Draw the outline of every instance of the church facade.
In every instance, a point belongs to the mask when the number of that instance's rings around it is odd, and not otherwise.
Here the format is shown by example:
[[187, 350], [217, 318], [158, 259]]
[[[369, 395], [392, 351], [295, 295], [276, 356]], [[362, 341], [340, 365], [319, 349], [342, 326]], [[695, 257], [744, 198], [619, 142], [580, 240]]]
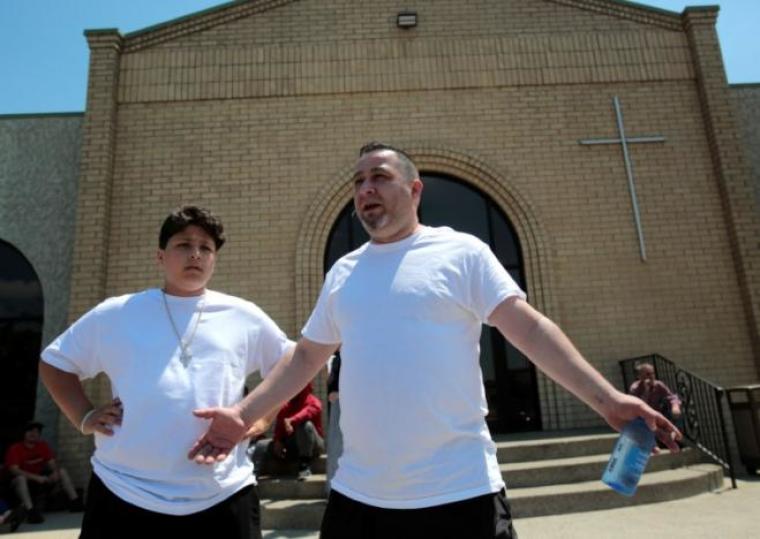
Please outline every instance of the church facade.
[[[409, 150], [426, 182], [421, 217], [427, 224], [450, 225], [482, 237], [526, 290], [530, 302], [560, 324], [592, 364], [615, 383], [621, 382], [617, 360], [656, 352], [722, 386], [744, 383], [760, 378], [760, 218], [756, 166], [746, 149], [760, 97], [754, 87], [736, 89], [727, 85], [715, 27], [717, 8], [687, 8], [681, 15], [615, 0], [426, 0], [410, 4], [391, 0], [256, 0], [235, 2], [127, 35], [109, 29], [85, 32], [91, 52], [87, 101], [81, 131], [67, 314], [70, 323], [104, 298], [159, 284], [153, 263], [158, 225], [169, 210], [185, 202], [208, 206], [222, 217], [229, 235], [211, 287], [255, 301], [294, 337], [310, 313], [329, 263], [361, 241], [361, 229], [351, 215], [351, 168], [361, 144], [379, 139]], [[498, 337], [487, 332], [482, 342], [484, 378], [495, 431], [562, 429], [600, 424], [595, 414], [541, 374]], [[61, 456], [78, 477], [85, 477], [91, 441], [60, 420], [57, 443]], [[87, 387], [95, 399], [105, 400], [111, 389], [99, 379]]]

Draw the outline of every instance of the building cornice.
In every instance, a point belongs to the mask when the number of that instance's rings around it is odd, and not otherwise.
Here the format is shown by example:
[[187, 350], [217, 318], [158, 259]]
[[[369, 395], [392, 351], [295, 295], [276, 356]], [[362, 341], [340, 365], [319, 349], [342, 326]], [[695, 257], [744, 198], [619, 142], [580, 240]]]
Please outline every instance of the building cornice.
[[[239, 19], [280, 7], [300, 0], [235, 0], [230, 2], [135, 31], [124, 35], [122, 50], [127, 53], [147, 48]], [[683, 31], [683, 25], [680, 14], [673, 12], [624, 0], [530, 0], [551, 2], [565, 6], [633, 21], [643, 24], [675, 31]], [[88, 37], [101, 33], [115, 33], [115, 29], [89, 30], [85, 32]], [[688, 8], [684, 12], [698, 10], [712, 12], [717, 10], [717, 6], [703, 6], [696, 8]]]

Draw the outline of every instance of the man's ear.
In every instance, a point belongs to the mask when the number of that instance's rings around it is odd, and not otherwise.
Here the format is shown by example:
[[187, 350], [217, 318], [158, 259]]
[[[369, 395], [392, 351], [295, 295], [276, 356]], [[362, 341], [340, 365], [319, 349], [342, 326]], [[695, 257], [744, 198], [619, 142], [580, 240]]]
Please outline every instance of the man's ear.
[[164, 250], [159, 248], [156, 253], [156, 263], [159, 268], [163, 268], [165, 252]]
[[412, 194], [413, 196], [418, 198], [420, 197], [424, 187], [424, 185], [420, 178], [417, 178], [412, 181], [411, 190], [412, 188]]

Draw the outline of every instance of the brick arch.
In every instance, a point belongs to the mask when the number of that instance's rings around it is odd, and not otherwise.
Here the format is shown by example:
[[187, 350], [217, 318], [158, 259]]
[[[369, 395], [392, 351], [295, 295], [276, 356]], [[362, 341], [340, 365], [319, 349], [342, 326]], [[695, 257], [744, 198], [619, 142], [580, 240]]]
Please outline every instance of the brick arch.
[[[507, 179], [494, 168], [480, 160], [453, 150], [419, 146], [407, 150], [421, 170], [452, 175], [476, 187], [493, 200], [509, 219], [513, 226], [522, 248], [527, 290], [532, 304], [553, 318], [558, 314], [553, 302], [549, 241], [530, 203]], [[329, 234], [342, 209], [352, 198], [351, 177], [353, 173], [353, 166], [346, 166], [318, 193], [307, 211], [299, 233], [296, 249], [296, 283], [296, 323], [300, 328], [306, 320], [313, 306], [323, 281], [323, 262]]]
[[[506, 177], [495, 168], [478, 159], [455, 150], [418, 146], [405, 149], [413, 158], [420, 170], [451, 175], [476, 187], [492, 199], [510, 220], [522, 248], [527, 291], [531, 304], [555, 320], [560, 318], [553, 294], [551, 252], [548, 236], [541, 225], [532, 205]], [[341, 211], [352, 198], [353, 163], [342, 169], [317, 195], [306, 213], [297, 239], [295, 263], [296, 319], [297, 328], [301, 328], [310, 314], [323, 282], [323, 262], [329, 234]], [[538, 371], [538, 388], [544, 429], [561, 428], [557, 386]]]
[[410, 152], [420, 170], [448, 174], [457, 178], [477, 188], [490, 198], [505, 214], [514, 228], [522, 249], [526, 283], [528, 288], [527, 292], [533, 305], [548, 314], [555, 312], [551, 293], [552, 289], [550, 274], [550, 253], [547, 236], [530, 203], [506, 176], [479, 159], [450, 150], [439, 150], [427, 148], [415, 148]]
[[[0, 283], [5, 285], [0, 293], [0, 304], [5, 304], [3, 326], [0, 330], [3, 339], [0, 354], [0, 363], [5, 381], [0, 392], [0, 445], [4, 448], [17, 441], [25, 422], [34, 418], [37, 399], [37, 388], [38, 384], [37, 365], [43, 334], [45, 311], [43, 283], [37, 270], [27, 254], [15, 244], [0, 237], [0, 258], [4, 261], [0, 269]], [[21, 307], [20, 312], [13, 308]]]

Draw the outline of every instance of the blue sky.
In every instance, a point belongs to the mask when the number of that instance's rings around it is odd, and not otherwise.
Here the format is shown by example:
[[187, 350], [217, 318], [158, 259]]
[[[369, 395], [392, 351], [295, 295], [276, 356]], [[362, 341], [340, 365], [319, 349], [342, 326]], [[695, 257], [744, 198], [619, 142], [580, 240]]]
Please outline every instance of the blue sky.
[[[123, 34], [225, 3], [213, 0], [0, 0], [0, 114], [82, 111], [85, 105], [88, 49], [82, 33], [84, 29], [101, 28], [118, 28]], [[760, 82], [760, 40], [757, 35], [760, 24], [760, 0], [639, 0], [638, 3], [680, 12], [688, 5], [720, 5], [718, 28], [729, 83]]]

